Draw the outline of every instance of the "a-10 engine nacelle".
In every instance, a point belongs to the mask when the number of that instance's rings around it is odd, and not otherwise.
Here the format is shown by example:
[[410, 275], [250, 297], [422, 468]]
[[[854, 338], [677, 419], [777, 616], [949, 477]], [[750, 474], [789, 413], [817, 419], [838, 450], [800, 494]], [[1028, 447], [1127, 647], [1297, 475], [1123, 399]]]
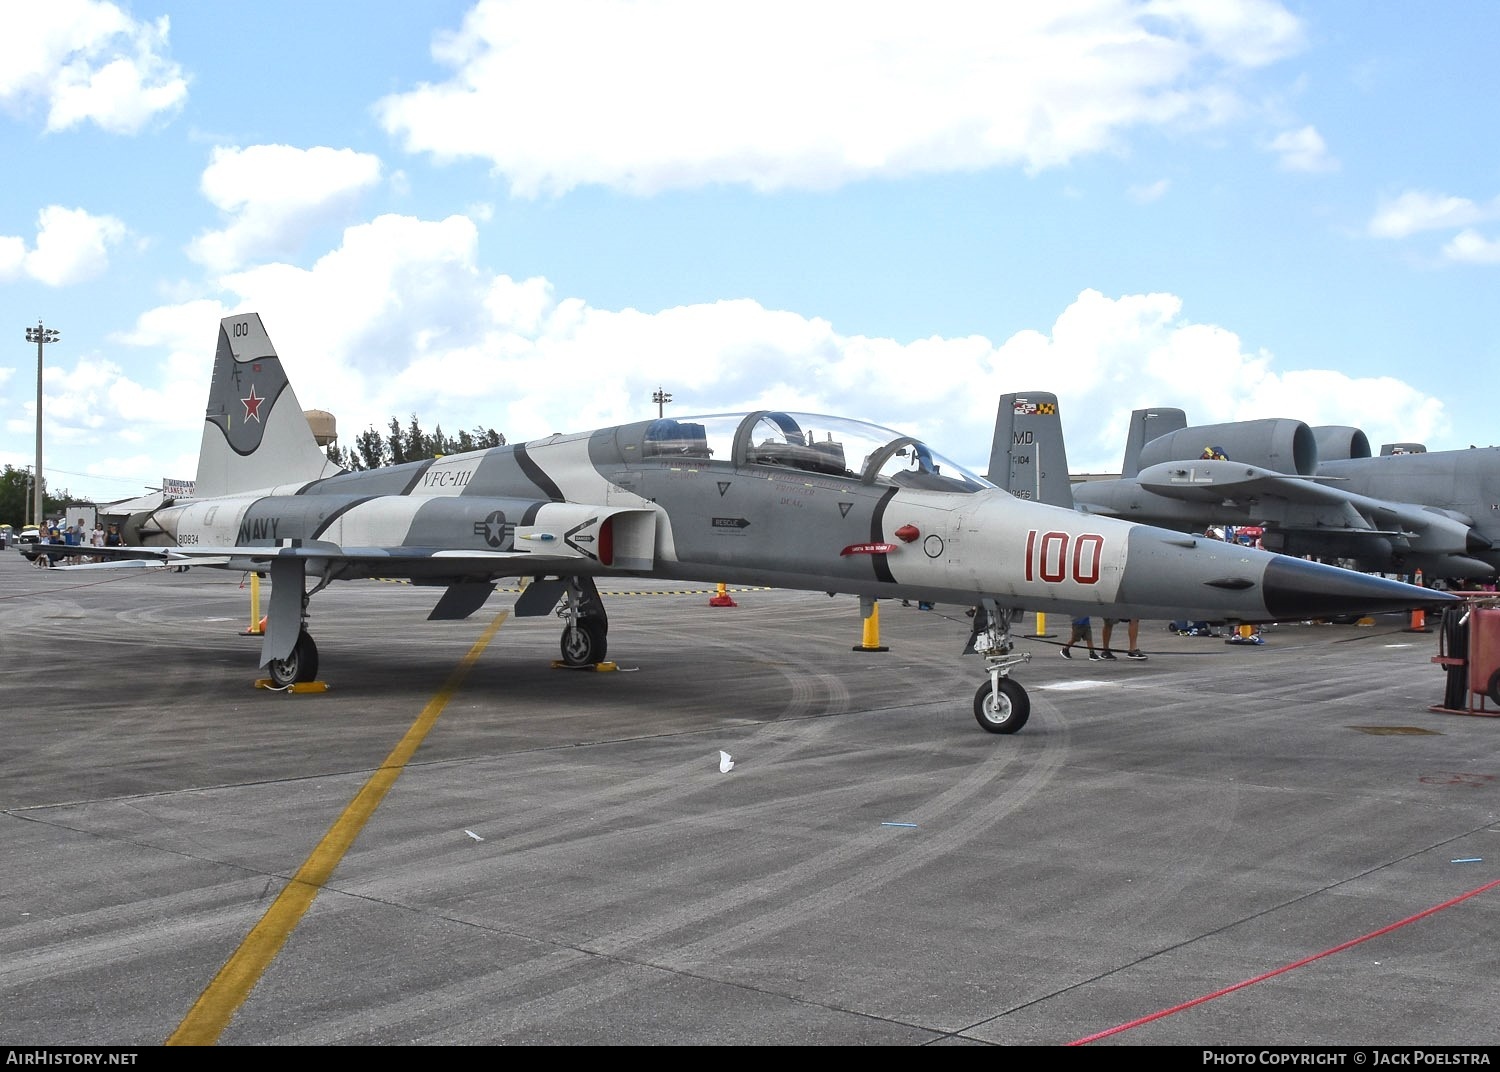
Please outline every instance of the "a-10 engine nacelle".
[[1307, 476], [1315, 472], [1319, 459], [1318, 445], [1312, 429], [1303, 422], [1290, 419], [1262, 419], [1256, 420], [1185, 428], [1151, 440], [1140, 450], [1139, 465], [1141, 469], [1163, 462], [1219, 458], [1248, 464], [1276, 472]]
[[1317, 442], [1319, 462], [1371, 458], [1371, 446], [1365, 433], [1359, 428], [1348, 426], [1320, 426], [1312, 429]]
[[1321, 461], [1371, 457], [1370, 445], [1364, 431], [1350, 426], [1324, 426], [1313, 428], [1300, 421], [1289, 419], [1262, 419], [1186, 428], [1153, 439], [1142, 448], [1138, 463], [1141, 469], [1163, 462], [1221, 458], [1281, 473], [1304, 476], [1315, 475]]

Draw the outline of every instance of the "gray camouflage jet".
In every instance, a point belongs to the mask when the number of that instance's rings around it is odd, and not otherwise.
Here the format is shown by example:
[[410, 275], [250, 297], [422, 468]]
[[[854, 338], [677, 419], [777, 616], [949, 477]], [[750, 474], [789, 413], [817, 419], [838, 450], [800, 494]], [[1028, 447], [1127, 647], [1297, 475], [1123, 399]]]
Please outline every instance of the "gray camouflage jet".
[[1493, 579], [1500, 568], [1500, 447], [1428, 452], [1419, 444], [1390, 444], [1376, 457], [1363, 430], [1345, 426], [1312, 427], [1292, 419], [1268, 419], [1189, 427], [1181, 409], [1159, 407], [1134, 411], [1120, 479], [1082, 481], [1072, 490], [1077, 508], [1086, 512], [1190, 531], [1225, 525], [1262, 527], [1262, 547], [1287, 553], [1342, 561], [1361, 570], [1407, 574], [1423, 573], [1426, 578]]
[[221, 320], [194, 495], [130, 518], [122, 560], [67, 568], [88, 569], [135, 563], [196, 564], [269, 575], [272, 587], [260, 660], [278, 687], [314, 679], [319, 655], [308, 629], [310, 599], [337, 579], [396, 578], [443, 588], [429, 619], [463, 619], [481, 608], [502, 578], [528, 578], [513, 608], [517, 617], [557, 614], [562, 620], [561, 661], [580, 666], [605, 660], [608, 622], [595, 579], [620, 576], [753, 585], [856, 595], [869, 616], [877, 599], [900, 598], [975, 608], [968, 648], [985, 656], [985, 678], [974, 698], [975, 717], [989, 733], [1014, 733], [1030, 717], [1027, 693], [1009, 674], [1031, 655], [1013, 651], [1011, 626], [1024, 611], [1251, 622], [1426, 607], [1450, 597], [1381, 578], [1024, 500], [967, 471], [907, 434], [844, 418], [769, 410], [630, 423], [361, 472], [342, 472], [318, 446], [258, 314], [240, 313]]

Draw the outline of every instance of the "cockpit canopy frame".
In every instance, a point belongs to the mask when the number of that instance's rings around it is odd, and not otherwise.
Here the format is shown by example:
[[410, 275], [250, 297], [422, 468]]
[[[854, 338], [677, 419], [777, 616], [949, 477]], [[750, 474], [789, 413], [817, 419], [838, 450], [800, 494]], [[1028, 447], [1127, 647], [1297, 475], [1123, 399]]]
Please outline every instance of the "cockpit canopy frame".
[[920, 440], [884, 427], [847, 418], [784, 411], [758, 410], [740, 414], [717, 414], [680, 419], [662, 418], [648, 424], [643, 441], [642, 460], [669, 458], [727, 462], [737, 469], [786, 469], [825, 477], [849, 479], [868, 485], [886, 483], [950, 492], [975, 492], [995, 485], [940, 455]]

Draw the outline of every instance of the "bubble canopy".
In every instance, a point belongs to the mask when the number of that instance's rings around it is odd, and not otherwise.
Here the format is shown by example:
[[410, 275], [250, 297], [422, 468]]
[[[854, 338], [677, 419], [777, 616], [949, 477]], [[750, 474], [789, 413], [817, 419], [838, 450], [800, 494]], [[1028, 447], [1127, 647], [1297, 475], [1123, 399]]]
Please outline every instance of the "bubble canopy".
[[776, 467], [855, 480], [868, 484], [885, 483], [950, 492], [975, 492], [996, 486], [941, 455], [919, 440], [885, 427], [841, 417], [796, 412], [763, 410], [751, 412], [659, 419], [647, 425], [642, 445], [642, 459], [691, 458], [731, 463], [736, 467]]

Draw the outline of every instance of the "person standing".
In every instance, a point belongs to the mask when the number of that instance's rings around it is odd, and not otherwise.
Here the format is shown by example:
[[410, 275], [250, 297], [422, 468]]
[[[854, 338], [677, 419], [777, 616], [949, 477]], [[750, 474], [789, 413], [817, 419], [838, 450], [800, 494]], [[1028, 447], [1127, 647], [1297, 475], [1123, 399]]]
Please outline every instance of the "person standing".
[[1087, 645], [1089, 661], [1099, 661], [1100, 657], [1093, 645], [1091, 619], [1089, 615], [1072, 618], [1070, 640], [1061, 648], [1061, 654], [1064, 659], [1072, 659], [1071, 649], [1074, 644], [1081, 641]]
[[[81, 518], [78, 523], [70, 529], [69, 537], [72, 544], [81, 549], [85, 549], [91, 546], [91, 535]], [[86, 563], [92, 560], [85, 554], [79, 554], [70, 559], [70, 564]]]
[[[1140, 620], [1136, 618], [1127, 619], [1127, 629], [1128, 649], [1125, 657], [1135, 660], [1144, 660], [1148, 657], [1139, 649], [1138, 638]], [[1103, 625], [1101, 658], [1107, 660], [1117, 659], [1110, 647], [1113, 627], [1123, 619], [1106, 618]]]

